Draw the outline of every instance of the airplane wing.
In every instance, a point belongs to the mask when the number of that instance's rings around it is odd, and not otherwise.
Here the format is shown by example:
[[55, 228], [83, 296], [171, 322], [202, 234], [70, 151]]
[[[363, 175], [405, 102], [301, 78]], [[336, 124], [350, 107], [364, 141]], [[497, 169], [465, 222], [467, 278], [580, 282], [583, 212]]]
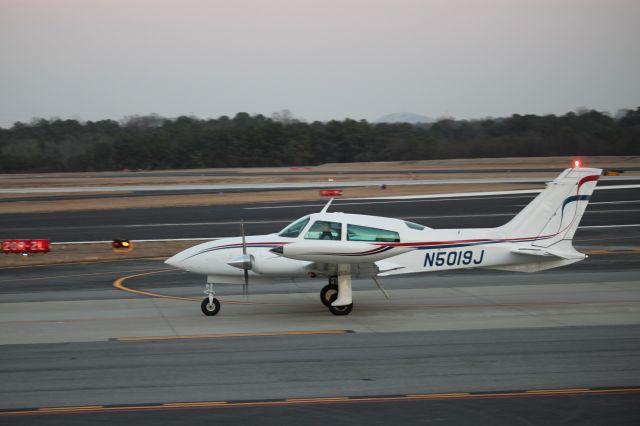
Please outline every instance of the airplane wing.
[[396, 271], [407, 268], [405, 266], [388, 260], [384, 260], [380, 261], [374, 263], [378, 269], [378, 273], [387, 273], [392, 271]]
[[[369, 278], [378, 275], [400, 270], [405, 268], [405, 266], [386, 260], [363, 263], [351, 264], [351, 272], [354, 277], [365, 277]], [[312, 272], [325, 275], [335, 275], [337, 272], [337, 264], [331, 263], [313, 262], [306, 266], [306, 269]]]

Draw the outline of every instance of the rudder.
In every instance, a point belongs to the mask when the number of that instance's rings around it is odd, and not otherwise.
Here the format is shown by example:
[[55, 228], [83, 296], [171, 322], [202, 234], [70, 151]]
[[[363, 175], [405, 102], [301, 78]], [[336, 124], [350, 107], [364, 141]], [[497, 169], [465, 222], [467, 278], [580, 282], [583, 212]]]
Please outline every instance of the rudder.
[[589, 168], [572, 168], [565, 170], [553, 181], [547, 184], [547, 188], [540, 193], [537, 197], [510, 221], [497, 229], [499, 233], [512, 240], [519, 241], [530, 241], [534, 247], [549, 247], [563, 240], [571, 240], [574, 235], [602, 171], [601, 169]]

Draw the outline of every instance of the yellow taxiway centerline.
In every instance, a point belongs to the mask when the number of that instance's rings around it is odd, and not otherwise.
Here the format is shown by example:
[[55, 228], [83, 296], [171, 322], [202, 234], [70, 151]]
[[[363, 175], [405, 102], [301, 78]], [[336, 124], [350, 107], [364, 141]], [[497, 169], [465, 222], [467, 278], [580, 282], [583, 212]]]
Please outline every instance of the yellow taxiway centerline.
[[166, 295], [153, 292], [146, 291], [134, 289], [127, 287], [123, 284], [126, 280], [133, 278], [145, 276], [167, 272], [172, 271], [176, 271], [173, 269], [162, 269], [138, 274], [130, 275], [123, 277], [119, 278], [113, 282], [113, 286], [118, 289], [130, 293], [144, 296], [177, 300], [199, 301], [201, 299], [195, 298], [175, 296]]
[[280, 400], [232, 401], [173, 402], [171, 403], [110, 406], [93, 405], [87, 406], [49, 407], [0, 411], [0, 416], [21, 416], [28, 415], [106, 413], [113, 412], [166, 410], [196, 408], [214, 408], [218, 409], [264, 406], [291, 406], [316, 404], [377, 403], [404, 401], [458, 399], [458, 400], [475, 399], [538, 397], [564, 397], [569, 396], [592, 395], [640, 394], [640, 387], [631, 387], [629, 388], [577, 388], [483, 392], [466, 392], [373, 396], [360, 396], [348, 397], [344, 396], [326, 397], [292, 398]]
[[[124, 281], [134, 278], [156, 274], [167, 272], [175, 272], [175, 269], [162, 269], [153, 271], [121, 277], [114, 281], [113, 286], [118, 289], [126, 292], [143, 296], [175, 300], [190, 301], [201, 301], [201, 298], [189, 297], [174, 296], [153, 292], [140, 290], [131, 288], [124, 285]], [[257, 304], [256, 302], [252, 302], [224, 300], [224, 304], [251, 305]]]

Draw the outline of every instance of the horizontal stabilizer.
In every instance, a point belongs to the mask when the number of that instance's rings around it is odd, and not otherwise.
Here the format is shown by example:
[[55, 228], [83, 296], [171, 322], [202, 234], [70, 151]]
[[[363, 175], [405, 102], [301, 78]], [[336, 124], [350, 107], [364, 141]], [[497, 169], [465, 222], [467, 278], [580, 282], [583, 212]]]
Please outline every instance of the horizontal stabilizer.
[[563, 259], [570, 260], [576, 259], [580, 260], [584, 259], [586, 255], [575, 250], [561, 250], [549, 248], [525, 247], [517, 248], [512, 250], [512, 253], [524, 255], [536, 256], [549, 257], [555, 257]]

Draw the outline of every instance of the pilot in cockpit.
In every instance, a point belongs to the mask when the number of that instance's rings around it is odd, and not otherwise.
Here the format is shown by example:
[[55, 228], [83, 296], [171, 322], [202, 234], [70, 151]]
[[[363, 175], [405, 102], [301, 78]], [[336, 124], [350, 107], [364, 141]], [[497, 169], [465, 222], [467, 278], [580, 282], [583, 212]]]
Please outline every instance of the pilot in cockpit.
[[326, 223], [323, 225], [323, 229], [320, 235], [320, 239], [323, 240], [333, 240], [334, 238], [329, 223]]

